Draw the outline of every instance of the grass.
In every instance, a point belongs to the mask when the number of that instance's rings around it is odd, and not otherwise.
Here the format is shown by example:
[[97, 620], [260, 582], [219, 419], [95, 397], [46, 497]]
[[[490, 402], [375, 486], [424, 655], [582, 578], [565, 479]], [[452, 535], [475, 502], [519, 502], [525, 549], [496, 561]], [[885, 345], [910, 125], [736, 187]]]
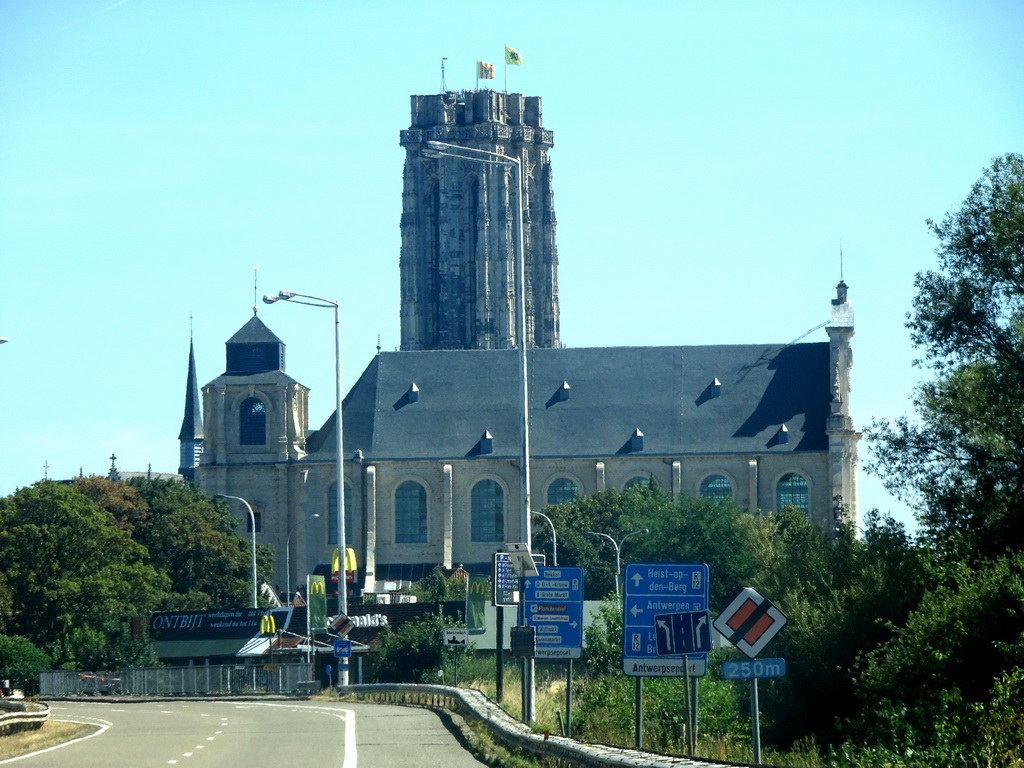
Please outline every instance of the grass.
[[55, 746], [85, 736], [98, 728], [91, 725], [53, 721], [47, 721], [38, 729], [18, 732], [5, 736], [0, 736], [0, 761], [28, 754]]

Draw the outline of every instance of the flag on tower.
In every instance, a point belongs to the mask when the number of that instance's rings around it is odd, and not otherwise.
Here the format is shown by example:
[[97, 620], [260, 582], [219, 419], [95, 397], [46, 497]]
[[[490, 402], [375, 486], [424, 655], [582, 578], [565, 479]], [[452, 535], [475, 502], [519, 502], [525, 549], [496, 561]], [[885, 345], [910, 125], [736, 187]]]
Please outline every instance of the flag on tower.
[[478, 66], [477, 79], [494, 79], [494, 65], [478, 60], [477, 62]]
[[505, 48], [505, 65], [509, 64], [519, 66], [522, 64], [522, 59], [519, 53], [514, 49], [506, 45]]

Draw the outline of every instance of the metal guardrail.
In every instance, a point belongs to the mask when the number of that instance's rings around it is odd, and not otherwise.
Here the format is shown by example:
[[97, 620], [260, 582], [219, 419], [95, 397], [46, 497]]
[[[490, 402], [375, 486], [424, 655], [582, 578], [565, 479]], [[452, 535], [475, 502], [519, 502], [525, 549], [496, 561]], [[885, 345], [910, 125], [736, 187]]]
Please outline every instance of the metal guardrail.
[[731, 768], [748, 764], [706, 761], [693, 758], [664, 756], [637, 750], [582, 743], [566, 737], [533, 733], [527, 725], [515, 719], [480, 691], [433, 685], [393, 684], [374, 684], [339, 687], [341, 695], [392, 703], [416, 705], [451, 709], [466, 717], [474, 719], [484, 724], [498, 740], [507, 746], [567, 767], [601, 768], [629, 766], [637, 768], [679, 768], [683, 766], [698, 768]]
[[44, 697], [119, 695], [129, 696], [236, 695], [256, 693], [299, 693], [309, 678], [309, 666], [305, 664], [264, 665], [236, 665], [161, 667], [124, 669], [116, 671], [85, 672], [74, 670], [48, 670], [40, 673], [40, 695]]
[[[510, 748], [543, 758], [557, 766], [591, 768], [627, 767], [642, 768], [728, 768], [747, 764], [706, 761], [690, 758], [665, 756], [636, 750], [584, 743], [560, 736], [535, 733], [525, 724], [517, 720], [479, 691], [438, 685], [400, 684], [370, 684], [338, 687], [343, 696], [389, 703], [406, 704], [453, 710], [486, 726], [498, 741]], [[319, 690], [319, 684], [309, 680], [309, 666], [304, 664], [270, 666], [205, 666], [128, 669], [113, 672], [45, 671], [40, 674], [40, 692], [41, 696], [96, 695], [151, 696], [214, 696], [274, 693], [310, 694]]]
[[50, 710], [47, 704], [32, 702], [0, 702], [0, 737], [25, 730], [39, 729], [49, 718]]

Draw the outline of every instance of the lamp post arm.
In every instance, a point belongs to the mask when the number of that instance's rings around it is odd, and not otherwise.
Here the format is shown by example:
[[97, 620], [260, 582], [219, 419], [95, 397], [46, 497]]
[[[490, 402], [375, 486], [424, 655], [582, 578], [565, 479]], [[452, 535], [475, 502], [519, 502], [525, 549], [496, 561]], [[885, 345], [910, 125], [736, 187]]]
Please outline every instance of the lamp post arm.
[[241, 502], [245, 507], [249, 515], [251, 528], [251, 560], [252, 582], [252, 608], [258, 608], [256, 548], [256, 527], [255, 516], [251, 506], [245, 499], [240, 497], [222, 494], [218, 494], [218, 498], [231, 499]]

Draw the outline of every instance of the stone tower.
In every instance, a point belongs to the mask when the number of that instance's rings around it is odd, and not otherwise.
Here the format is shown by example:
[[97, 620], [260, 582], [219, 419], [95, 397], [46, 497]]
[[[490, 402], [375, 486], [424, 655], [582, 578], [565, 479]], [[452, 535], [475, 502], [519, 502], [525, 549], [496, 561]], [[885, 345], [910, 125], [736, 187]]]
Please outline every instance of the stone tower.
[[523, 214], [525, 266], [526, 346], [560, 347], [554, 210], [549, 149], [553, 144], [552, 132], [541, 127], [541, 98], [482, 90], [411, 97], [411, 127], [401, 132], [400, 144], [406, 149], [401, 227], [401, 346], [402, 350], [501, 349], [518, 347], [515, 242], [516, 194], [513, 171], [509, 167], [448, 157], [428, 157], [423, 153], [428, 141], [443, 142], [513, 157], [521, 162], [524, 189]]
[[830, 470], [835, 522], [844, 514], [855, 525], [859, 522], [857, 518], [858, 502], [856, 471], [858, 463], [857, 445], [861, 435], [854, 429], [850, 411], [850, 373], [854, 362], [850, 341], [854, 334], [854, 315], [852, 302], [848, 299], [848, 286], [841, 280], [836, 289], [836, 298], [832, 300], [832, 318], [826, 329], [829, 338], [831, 399], [826, 431], [829, 439]]

